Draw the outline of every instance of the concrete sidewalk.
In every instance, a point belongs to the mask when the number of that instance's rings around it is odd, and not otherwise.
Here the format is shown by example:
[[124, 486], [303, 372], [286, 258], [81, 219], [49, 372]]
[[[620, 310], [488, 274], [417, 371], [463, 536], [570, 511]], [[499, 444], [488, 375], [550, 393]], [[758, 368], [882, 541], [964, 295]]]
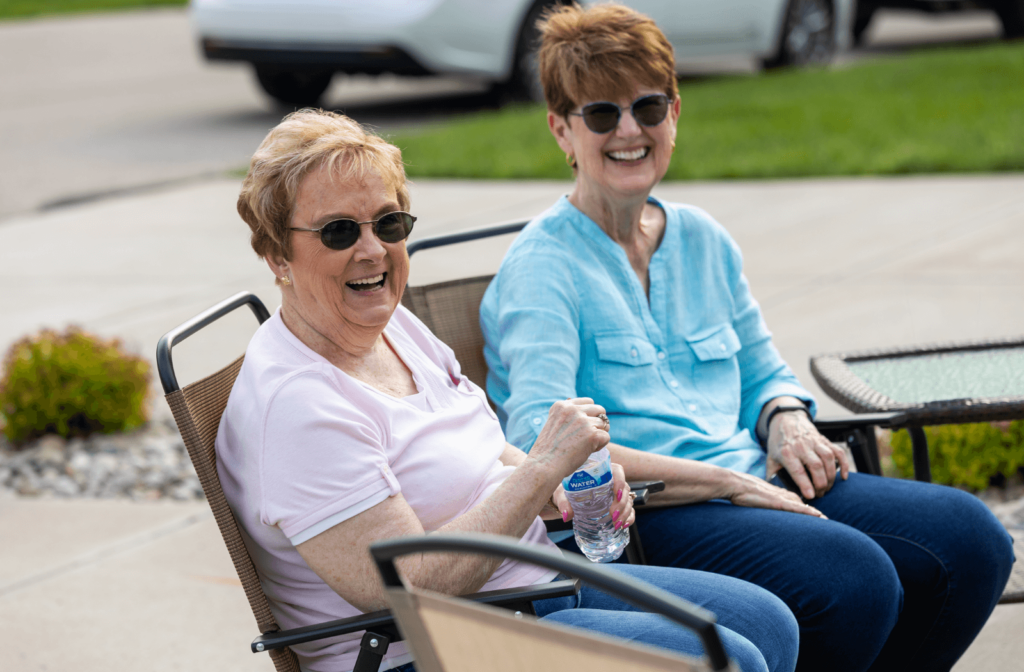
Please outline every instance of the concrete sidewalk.
[[[1024, 333], [1024, 175], [954, 177], [664, 184], [654, 192], [663, 199], [700, 204], [724, 224], [743, 248], [748, 276], [781, 351], [810, 390], [819, 393], [806, 368], [809, 355], [819, 352]], [[0, 622], [5, 623], [0, 670], [271, 669], [268, 659], [247, 652], [256, 627], [205, 504], [139, 503], [102, 501], [2, 500], [0, 508]], [[214, 181], [9, 219], [0, 224], [0, 280], [5, 291], [0, 348], [36, 328], [76, 322], [89, 329], [125, 338], [131, 347], [151, 358], [160, 334], [226, 296], [245, 288], [257, 292], [272, 309], [280, 302], [269, 272], [248, 248], [248, 231], [234, 212], [238, 181]], [[535, 215], [571, 187], [566, 183], [423, 182], [412, 187], [418, 237]], [[183, 383], [212, 371], [242, 351], [256, 324], [249, 313], [241, 313], [177, 347], [174, 358]], [[956, 669], [1017, 670], [1023, 654], [1024, 605], [999, 606], [985, 631]], [[413, 259], [413, 284], [494, 271], [507, 239], [443, 252], [426, 252]], [[819, 394], [824, 413], [843, 411]], [[166, 415], [166, 405], [156, 396], [153, 411]]]

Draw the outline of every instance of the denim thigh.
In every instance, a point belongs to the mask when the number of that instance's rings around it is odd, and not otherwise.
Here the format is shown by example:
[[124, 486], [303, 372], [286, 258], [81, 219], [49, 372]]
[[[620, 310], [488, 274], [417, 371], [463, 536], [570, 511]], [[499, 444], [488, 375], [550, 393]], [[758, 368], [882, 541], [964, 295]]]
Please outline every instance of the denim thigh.
[[[740, 578], [772, 591], [790, 607], [800, 624], [800, 670], [867, 670], [878, 659], [874, 669], [893, 669], [948, 670], [974, 638], [994, 606], [1009, 575], [1013, 559], [1010, 537], [978, 499], [951, 488], [853, 473], [813, 504], [829, 517], [827, 521], [800, 514], [735, 506], [723, 501], [638, 511], [637, 522], [649, 564], [696, 569]], [[572, 539], [559, 545], [571, 549]]]
[[[614, 571], [619, 571], [716, 614], [719, 632], [729, 656], [746, 672], [754, 670], [794, 670], [798, 649], [798, 633], [796, 621], [783, 602], [766, 591], [746, 582], [723, 576], [688, 570], [615, 564], [607, 566]], [[542, 618], [664, 648], [695, 657], [703, 656], [703, 646], [696, 635], [658, 615], [646, 613], [630, 604], [584, 584], [577, 598], [556, 598], [535, 603], [537, 614]]]

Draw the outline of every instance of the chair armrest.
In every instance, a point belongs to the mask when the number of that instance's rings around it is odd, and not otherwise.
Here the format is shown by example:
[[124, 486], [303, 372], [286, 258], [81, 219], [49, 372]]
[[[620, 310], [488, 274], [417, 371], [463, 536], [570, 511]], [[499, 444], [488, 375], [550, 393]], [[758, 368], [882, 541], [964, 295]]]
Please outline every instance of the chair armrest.
[[[646, 505], [650, 495], [665, 490], [665, 485], [663, 481], [639, 481], [637, 482], [629, 482], [629, 486], [631, 490], [636, 496], [634, 500], [634, 507], [640, 507]], [[545, 521], [546, 528], [548, 533], [570, 530], [572, 529], [572, 521], [566, 522], [558, 519]]]
[[[857, 469], [862, 472], [881, 476], [882, 470], [873, 427], [896, 428], [906, 425], [907, 415], [901, 412], [882, 412], [861, 414], [837, 418], [820, 418], [815, 420], [815, 425], [821, 434], [829, 440], [846, 444], [853, 456]], [[787, 476], [784, 471], [779, 473], [787, 488], [799, 494], [798, 488], [790, 482], [786, 482]]]
[[896, 428], [904, 426], [908, 420], [906, 414], [901, 412], [883, 412], [881, 413], [868, 413], [836, 418], [818, 418], [813, 422], [819, 431], [827, 436], [831, 434], [841, 434], [854, 429], [861, 429], [872, 426], [877, 426], [885, 428]]
[[[364, 630], [375, 630], [390, 637], [393, 633], [398, 634], [390, 610], [381, 610], [361, 615], [288, 630], [282, 630], [264, 633], [255, 638], [251, 644], [252, 653], [257, 653]], [[399, 635], [395, 639], [402, 639]]]
[[650, 495], [661, 492], [665, 489], [665, 482], [658, 480], [654, 481], [649, 481], [629, 482], [629, 486], [631, 490], [636, 496], [634, 502], [634, 506], [643, 506], [647, 504]]
[[[372, 630], [389, 637], [393, 643], [402, 639], [389, 610], [382, 610], [361, 615], [293, 629], [264, 633], [255, 638], [251, 644], [252, 653], [256, 653], [365, 630]], [[540, 584], [478, 593], [464, 597], [473, 601], [514, 610], [533, 610], [524, 606], [533, 601], [578, 594], [580, 587], [579, 579], [570, 579]]]
[[515, 539], [495, 535], [473, 534], [435, 534], [391, 539], [370, 545], [370, 550], [386, 589], [403, 589], [404, 585], [394, 563], [395, 558], [411, 553], [436, 552], [461, 552], [507, 558], [557, 571], [582, 580], [605, 593], [629, 603], [642, 610], [658, 614], [694, 632], [701, 639], [711, 670], [730, 670], [735, 668], [731, 666], [715, 625], [716, 617], [713, 613], [626, 575], [578, 557], [520, 543]]

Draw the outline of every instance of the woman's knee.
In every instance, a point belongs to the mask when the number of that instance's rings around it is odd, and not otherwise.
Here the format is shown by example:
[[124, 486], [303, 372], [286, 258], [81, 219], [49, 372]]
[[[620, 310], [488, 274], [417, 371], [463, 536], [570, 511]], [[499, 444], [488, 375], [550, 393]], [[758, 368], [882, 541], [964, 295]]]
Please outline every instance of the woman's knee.
[[799, 652], [799, 624], [794, 614], [782, 600], [767, 591], [762, 590], [763, 596], [758, 605], [758, 610], [762, 615], [761, 632], [754, 636], [770, 670], [795, 670]]
[[749, 668], [752, 664], [756, 670], [761, 664], [773, 671], [787, 671], [795, 669], [799, 648], [799, 626], [793, 613], [783, 600], [765, 589], [746, 581], [727, 576], [696, 571], [637, 566], [624, 566], [616, 569], [648, 581], [681, 597], [715, 613], [720, 631], [730, 633], [728, 637], [739, 638], [753, 646], [758, 655], [750, 654], [741, 642], [736, 639], [737, 663], [741, 657]]
[[719, 626], [717, 629], [727, 654], [736, 666], [744, 672], [791, 672], [795, 667], [795, 655], [793, 665], [788, 667], [778, 667], [771, 664], [771, 653], [762, 651], [749, 640], [727, 628]]
[[880, 647], [897, 621], [903, 602], [903, 588], [894, 564], [884, 550], [867, 536], [849, 527], [837, 525], [819, 540], [821, 551], [816, 559], [817, 568], [814, 574], [806, 576], [800, 603], [794, 607], [803, 628], [807, 629], [812, 624], [840, 638], [855, 631], [861, 641], [873, 641]]
[[983, 502], [972, 495], [949, 487], [940, 501], [946, 515], [939, 516], [940, 520], [946, 520], [946, 525], [939, 524], [933, 535], [941, 557], [950, 564], [949, 571], [957, 577], [958, 583], [969, 581], [976, 598], [989, 591], [997, 600], [1008, 579], [1014, 562], [1013, 539], [1005, 528]]

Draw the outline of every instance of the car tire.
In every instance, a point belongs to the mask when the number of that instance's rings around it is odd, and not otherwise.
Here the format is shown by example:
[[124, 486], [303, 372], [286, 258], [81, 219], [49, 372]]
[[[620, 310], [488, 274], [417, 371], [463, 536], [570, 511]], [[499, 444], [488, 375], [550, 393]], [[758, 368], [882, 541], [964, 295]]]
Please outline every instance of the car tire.
[[1016, 39], [1024, 37], [1024, 0], [1003, 0], [994, 6], [1002, 25], [1004, 39]]
[[789, 0], [783, 20], [776, 53], [763, 62], [764, 67], [769, 69], [787, 66], [824, 65], [831, 61], [835, 51], [835, 19], [833, 6], [831, 0]]
[[858, 0], [856, 7], [854, 19], [851, 31], [854, 43], [857, 45], [862, 45], [864, 36], [870, 24], [877, 7], [866, 0]]
[[273, 98], [286, 106], [297, 107], [316, 106], [330, 83], [334, 72], [321, 70], [308, 70], [258, 64], [254, 66], [257, 80], [264, 91]]
[[539, 0], [529, 10], [520, 26], [517, 38], [512, 73], [508, 80], [495, 84], [495, 92], [505, 99], [518, 102], [544, 102], [544, 94], [540, 79], [538, 56], [540, 35], [536, 25], [543, 12], [560, 3], [554, 0]]

